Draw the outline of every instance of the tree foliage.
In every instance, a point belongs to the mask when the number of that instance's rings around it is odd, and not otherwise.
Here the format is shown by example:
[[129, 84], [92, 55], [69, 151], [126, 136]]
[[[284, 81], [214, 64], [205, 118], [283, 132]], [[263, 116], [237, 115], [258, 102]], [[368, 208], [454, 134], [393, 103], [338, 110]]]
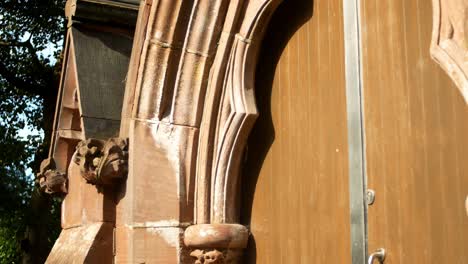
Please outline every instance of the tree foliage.
[[0, 176], [0, 263], [19, 263], [21, 254], [35, 246], [27, 237], [38, 233], [33, 230], [42, 227], [46, 237], [40, 237], [44, 245], [38, 248], [50, 247], [57, 235], [59, 215], [57, 204], [51, 198], [37, 192], [32, 173], [38, 170], [38, 164], [46, 156], [50, 137], [59, 78], [60, 56], [65, 31], [64, 0], [1, 0], [0, 5]]

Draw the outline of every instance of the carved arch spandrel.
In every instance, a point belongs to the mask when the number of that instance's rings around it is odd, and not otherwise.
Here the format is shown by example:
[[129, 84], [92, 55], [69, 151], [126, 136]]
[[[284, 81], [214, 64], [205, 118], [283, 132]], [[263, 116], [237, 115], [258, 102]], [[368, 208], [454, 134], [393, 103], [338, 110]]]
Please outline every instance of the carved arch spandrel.
[[433, 0], [433, 29], [431, 47], [430, 51], [433, 58], [443, 68], [456, 84], [465, 100], [468, 104], [468, 1], [464, 0]]

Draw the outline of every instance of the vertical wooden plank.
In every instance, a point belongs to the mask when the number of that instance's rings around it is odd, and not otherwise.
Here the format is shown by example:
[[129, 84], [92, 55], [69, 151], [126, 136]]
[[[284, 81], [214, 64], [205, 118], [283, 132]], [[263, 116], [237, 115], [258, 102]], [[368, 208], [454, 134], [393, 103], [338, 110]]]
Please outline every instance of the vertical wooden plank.
[[346, 106], [344, 75], [344, 60], [342, 6], [342, 0], [287, 0], [281, 5], [274, 16], [264, 41], [257, 72], [257, 99], [260, 116], [249, 141], [243, 178], [244, 182], [243, 223], [250, 226], [253, 235], [249, 245], [246, 263], [351, 263], [350, 235]]
[[468, 190], [466, 163], [461, 161], [462, 154], [466, 156], [468, 147], [467, 126], [468, 108], [453, 84], [429, 57], [429, 49], [432, 26], [431, 5], [426, 1], [387, 1], [369, 0], [362, 2], [363, 24], [363, 50], [364, 108], [367, 156], [368, 187], [376, 191], [376, 201], [368, 210], [369, 252], [381, 246], [387, 249], [388, 255], [385, 263], [468, 263], [468, 257], [465, 248], [468, 243], [468, 218], [462, 205]]

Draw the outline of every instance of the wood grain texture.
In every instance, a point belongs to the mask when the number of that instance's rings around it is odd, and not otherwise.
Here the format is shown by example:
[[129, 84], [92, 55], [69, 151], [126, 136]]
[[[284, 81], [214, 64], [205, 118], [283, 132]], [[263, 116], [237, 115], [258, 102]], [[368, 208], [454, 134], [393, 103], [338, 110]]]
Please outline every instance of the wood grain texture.
[[260, 115], [248, 143], [243, 175], [242, 223], [251, 227], [252, 235], [244, 263], [351, 263], [350, 242], [346, 106], [344, 72], [343, 26], [341, 1], [334, 0], [324, 1], [287, 0], [282, 3], [273, 17], [261, 50], [260, 59], [257, 68], [256, 98]]
[[386, 264], [403, 263], [468, 263], [468, 220], [464, 207], [464, 201], [468, 191], [468, 164], [466, 160], [468, 153], [468, 109], [460, 92], [446, 75], [430, 58], [428, 50], [431, 42], [431, 6], [429, 1], [407, 1], [403, 0], [387, 1], [369, 0], [362, 2], [362, 10], [364, 101], [368, 186], [376, 192], [375, 202], [368, 210], [369, 253], [381, 246], [387, 249]]

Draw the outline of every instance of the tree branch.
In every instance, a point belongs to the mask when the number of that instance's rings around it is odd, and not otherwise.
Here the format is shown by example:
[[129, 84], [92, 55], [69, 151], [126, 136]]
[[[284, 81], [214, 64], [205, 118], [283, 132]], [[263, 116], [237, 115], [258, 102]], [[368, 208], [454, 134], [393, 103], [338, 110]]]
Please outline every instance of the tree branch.
[[29, 40], [28, 38], [28, 40], [23, 42], [19, 41], [6, 41], [0, 40], [0, 46], [6, 46], [8, 47], [15, 46], [19, 47], [17, 46], [27, 47]]
[[26, 81], [21, 78], [17, 77], [13, 72], [9, 70], [7, 66], [1, 61], [0, 62], [0, 76], [2, 76], [5, 80], [18, 89], [28, 92], [35, 95], [42, 95], [39, 93], [41, 92], [36, 89], [34, 89], [37, 85], [34, 84]]
[[6, 41], [0, 40], [0, 46], [9, 47], [23, 47], [27, 48], [29, 52], [32, 57], [33, 61], [33, 63], [39, 66], [43, 66], [43, 65], [37, 56], [37, 49], [32, 45], [31, 41], [33, 34], [31, 34], [28, 39], [29, 40], [23, 41]]

